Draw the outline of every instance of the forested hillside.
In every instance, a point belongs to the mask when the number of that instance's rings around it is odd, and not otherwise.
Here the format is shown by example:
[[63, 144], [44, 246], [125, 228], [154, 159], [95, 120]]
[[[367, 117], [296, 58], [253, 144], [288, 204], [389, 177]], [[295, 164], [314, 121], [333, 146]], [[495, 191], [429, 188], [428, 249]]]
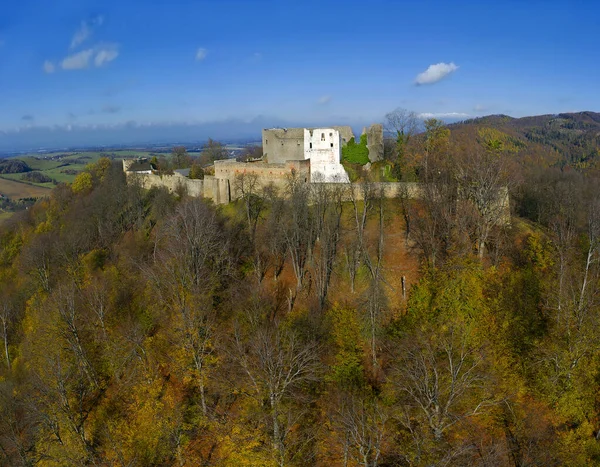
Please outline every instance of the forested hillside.
[[592, 167], [596, 169], [600, 161], [600, 114], [592, 112], [582, 112], [578, 113], [566, 113], [554, 115], [546, 115], [518, 118], [514, 118], [504, 115], [495, 115], [469, 120], [452, 126], [453, 134], [458, 138], [472, 139], [473, 130], [483, 127], [493, 128], [501, 131], [512, 137], [516, 145], [521, 148], [523, 154], [553, 163], [562, 167], [569, 166], [584, 169]]
[[[241, 175], [233, 188], [242, 197], [237, 203], [218, 208], [200, 199], [127, 185], [121, 166], [103, 158], [87, 167], [71, 185], [59, 184], [48, 198], [10, 219], [0, 230], [0, 327], [3, 357], [0, 366], [0, 464], [15, 466], [501, 466], [600, 465], [600, 294], [600, 186], [594, 170], [537, 163], [521, 155], [520, 136], [481, 125], [470, 139], [431, 120], [424, 135], [407, 142], [400, 133], [392, 160], [395, 172], [421, 182], [421, 199], [384, 199], [365, 173], [361, 185], [332, 187], [290, 179], [285, 193], [259, 188], [254, 177]], [[514, 216], [507, 220], [497, 201], [509, 189]]]

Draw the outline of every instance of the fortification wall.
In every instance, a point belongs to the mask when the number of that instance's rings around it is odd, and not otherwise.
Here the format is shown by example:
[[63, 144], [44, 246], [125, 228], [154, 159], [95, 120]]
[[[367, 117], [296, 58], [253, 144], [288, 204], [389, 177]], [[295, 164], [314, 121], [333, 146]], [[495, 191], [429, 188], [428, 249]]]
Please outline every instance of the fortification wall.
[[229, 184], [228, 180], [216, 179], [213, 177], [208, 177], [204, 180], [190, 179], [177, 174], [170, 175], [143, 174], [126, 172], [127, 178], [135, 181], [141, 184], [144, 189], [150, 189], [154, 187], [162, 187], [167, 188], [172, 193], [184, 188], [189, 196], [198, 197], [202, 197], [213, 200], [214, 204], [228, 204], [231, 200], [229, 192]]
[[[290, 160], [302, 160], [307, 158], [306, 153], [308, 148], [304, 134], [305, 128], [274, 128], [272, 129], [263, 129], [262, 133], [263, 157], [270, 163], [284, 163]], [[345, 146], [354, 136], [351, 126], [334, 126], [324, 128], [328, 130], [332, 129], [338, 131], [340, 138], [340, 145]], [[308, 130], [320, 130], [313, 128], [308, 128]]]
[[310, 182], [310, 178], [311, 168], [309, 160], [293, 160], [282, 163], [248, 162], [248, 163], [229, 160], [224, 160], [220, 161], [215, 161], [215, 178], [228, 180], [232, 198], [236, 198], [235, 190], [236, 182], [236, 177], [242, 174], [256, 174], [258, 183], [262, 186], [266, 186], [271, 184], [281, 191], [285, 188], [289, 178], [293, 172], [302, 180], [306, 183]]
[[304, 128], [290, 128], [286, 129], [276, 128], [274, 129], [263, 129], [262, 133], [263, 157], [270, 163], [284, 163], [290, 160], [301, 160], [305, 159], [304, 152]]
[[342, 146], [345, 146], [350, 140], [351, 139], [355, 137], [352, 128], [349, 126], [335, 126], [331, 127], [339, 132], [341, 138], [341, 142]]
[[[412, 182], [376, 182], [371, 184], [371, 185], [376, 192], [381, 192], [384, 198], [392, 199], [404, 196], [413, 199], [418, 199], [421, 195], [422, 192], [419, 184]], [[364, 193], [360, 183], [354, 183], [342, 185], [338, 183], [319, 183], [318, 185], [324, 186], [333, 189], [339, 189], [341, 185], [345, 191], [344, 197], [346, 201], [353, 199], [362, 200]]]
[[368, 155], [370, 162], [375, 162], [383, 160], [384, 154], [384, 149], [383, 124], [374, 124], [366, 128], [363, 129], [363, 134], [367, 134], [367, 147], [369, 151]]
[[[214, 204], [227, 204], [237, 198], [236, 189], [236, 177], [241, 174], [255, 174], [259, 185], [263, 186], [272, 185], [282, 193], [286, 187], [289, 176], [294, 172], [307, 184], [311, 178], [310, 161], [288, 161], [282, 164], [268, 164], [263, 162], [245, 163], [228, 160], [215, 162], [215, 176], [205, 176], [204, 180], [190, 179], [179, 174], [169, 175], [162, 175], [125, 172], [128, 180], [139, 182], [143, 188], [148, 189], [155, 187], [165, 187], [171, 192], [175, 192], [184, 187], [190, 196], [198, 196], [213, 200]], [[371, 184], [375, 190], [382, 193], [385, 198], [391, 199], [403, 196], [413, 199], [419, 199], [423, 194], [422, 187], [419, 183], [409, 182], [377, 182]], [[504, 187], [499, 191], [496, 209], [499, 214], [499, 224], [510, 225], [510, 202], [508, 189]], [[317, 184], [334, 189], [345, 189], [345, 200], [363, 199], [363, 186], [359, 183], [345, 184], [325, 182]]]

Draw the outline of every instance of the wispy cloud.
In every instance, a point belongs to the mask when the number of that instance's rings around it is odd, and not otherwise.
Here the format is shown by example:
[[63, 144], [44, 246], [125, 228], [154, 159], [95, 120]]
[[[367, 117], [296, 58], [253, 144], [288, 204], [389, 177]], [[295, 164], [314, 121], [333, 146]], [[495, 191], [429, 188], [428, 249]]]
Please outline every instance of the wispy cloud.
[[467, 113], [455, 112], [448, 112], [430, 113], [427, 112], [418, 114], [419, 119], [428, 119], [432, 118], [445, 119], [457, 119], [468, 118], [471, 116]]
[[109, 45], [106, 45], [95, 48], [90, 48], [68, 56], [61, 61], [61, 68], [64, 70], [73, 70], [88, 69], [92, 64], [96, 67], [101, 67], [117, 58], [119, 54], [118, 46], [113, 44]]
[[46, 60], [43, 64], [43, 71], [48, 74], [54, 73], [55, 69], [55, 67], [54, 63], [48, 60]]
[[332, 96], [330, 95], [324, 95], [320, 97], [317, 102], [318, 104], [323, 105], [327, 104], [332, 101]]
[[204, 48], [198, 48], [196, 53], [195, 58], [198, 61], [202, 61], [206, 58], [208, 54], [208, 50]]
[[21, 120], [26, 121], [33, 121], [35, 116], [28, 114], [21, 116]]
[[474, 106], [473, 111], [476, 112], [485, 112], [489, 109], [487, 107], [481, 104], [478, 104]]
[[94, 49], [87, 49], [82, 51], [66, 57], [62, 60], [61, 65], [62, 70], [71, 70], [84, 69], [89, 67], [90, 61], [94, 53]]
[[445, 63], [441, 62], [441, 63], [431, 65], [423, 72], [417, 75], [415, 81], [416, 85], [433, 84], [438, 82], [450, 74], [456, 71], [459, 67], [452, 62], [450, 63]]
[[104, 21], [104, 17], [102, 15], [98, 15], [90, 20], [82, 21], [80, 27], [75, 33], [71, 41], [70, 48], [71, 50], [74, 49], [86, 41], [93, 33], [94, 29], [102, 25]]
[[110, 45], [100, 48], [97, 52], [94, 61], [95, 67], [100, 67], [112, 61], [118, 57], [119, 53], [118, 46], [116, 45]]

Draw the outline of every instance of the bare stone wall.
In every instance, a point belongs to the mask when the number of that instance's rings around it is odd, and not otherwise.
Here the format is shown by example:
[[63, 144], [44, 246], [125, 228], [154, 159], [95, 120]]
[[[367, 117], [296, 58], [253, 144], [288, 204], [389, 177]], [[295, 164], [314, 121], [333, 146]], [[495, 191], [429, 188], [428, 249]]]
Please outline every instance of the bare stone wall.
[[[236, 199], [235, 186], [235, 179], [238, 174], [256, 174], [260, 185], [264, 186], [272, 184], [282, 192], [286, 186], [288, 178], [294, 170], [308, 184], [310, 180], [310, 161], [288, 161], [283, 164], [268, 164], [263, 162], [243, 163], [229, 160], [215, 161], [215, 176], [205, 176], [204, 180], [190, 179], [179, 174], [169, 175], [142, 174], [129, 172], [125, 172], [128, 180], [134, 180], [140, 183], [143, 188], [148, 189], [155, 187], [165, 187], [171, 192], [175, 192], [181, 187], [185, 187], [189, 196], [198, 196], [213, 200], [214, 204], [227, 204]], [[411, 182], [375, 182], [374, 188], [381, 191], [384, 197], [389, 199], [405, 196], [411, 199], [419, 199], [422, 195], [422, 188], [419, 183]], [[499, 193], [497, 209], [500, 224], [506, 225], [510, 224], [510, 202], [508, 189], [504, 186]], [[342, 186], [346, 191], [345, 196], [346, 200], [354, 199], [362, 199], [363, 195], [360, 183], [345, 184], [335, 183], [323, 183], [322, 185], [338, 189]]]
[[367, 147], [369, 151], [369, 155], [368, 156], [371, 163], [383, 160], [384, 154], [384, 149], [383, 124], [374, 124], [369, 127], [363, 129], [363, 134], [367, 134]]
[[135, 160], [131, 159], [123, 159], [122, 164], [123, 162], [123, 169], [126, 173], [128, 171], [132, 164], [133, 165], [135, 162]]
[[204, 180], [190, 179], [177, 174], [172, 175], [141, 174], [137, 173], [126, 172], [127, 180], [134, 180], [141, 184], [144, 189], [149, 189], [153, 187], [165, 187], [171, 192], [175, 192], [181, 188], [185, 188], [188, 195], [196, 197], [202, 197], [213, 200], [217, 204], [227, 204], [231, 201], [229, 193], [229, 184], [228, 180], [215, 179], [214, 177], [208, 177]]
[[352, 128], [349, 126], [334, 126], [330, 128], [332, 128], [336, 130], [340, 133], [342, 146], [344, 146], [351, 140], [349, 139], [355, 138]]
[[243, 174], [257, 174], [259, 185], [264, 186], [272, 184], [279, 190], [283, 190], [287, 183], [289, 177], [294, 172], [306, 183], [310, 182], [310, 160], [292, 160], [282, 163], [248, 162], [248, 163], [229, 160], [223, 160], [221, 161], [215, 161], [215, 178], [228, 180], [232, 196], [232, 198], [236, 198], [235, 190], [236, 176]]
[[[272, 129], [263, 129], [262, 133], [263, 155], [267, 162], [272, 163], [284, 163], [290, 160], [301, 160], [305, 159], [305, 147], [304, 128], [276, 128]], [[339, 132], [341, 139], [341, 145], [345, 146], [354, 136], [351, 126], [333, 126], [323, 128], [331, 128]], [[309, 131], [314, 128], [308, 128]]]
[[263, 157], [270, 163], [284, 163], [289, 160], [304, 160], [304, 128], [292, 128], [284, 129], [276, 128], [274, 129], [263, 129], [262, 133], [263, 153]]
[[[382, 193], [384, 198], [390, 199], [405, 196], [411, 199], [418, 199], [421, 195], [421, 189], [419, 184], [414, 182], [376, 182], [371, 184], [375, 190]], [[353, 198], [359, 200], [363, 200], [363, 191], [360, 183], [351, 183], [344, 186], [345, 193], [344, 195], [346, 202]], [[336, 183], [323, 183], [322, 185], [334, 189], [340, 189], [340, 184]]]

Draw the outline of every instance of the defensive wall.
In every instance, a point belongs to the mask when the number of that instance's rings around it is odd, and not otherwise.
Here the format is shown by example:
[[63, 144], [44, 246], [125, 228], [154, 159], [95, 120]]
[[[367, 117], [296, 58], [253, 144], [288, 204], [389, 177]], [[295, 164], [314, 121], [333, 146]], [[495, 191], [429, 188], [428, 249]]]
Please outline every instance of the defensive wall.
[[[273, 185], [280, 193], [284, 192], [289, 177], [293, 172], [305, 183], [310, 183], [310, 160], [289, 161], [279, 164], [270, 164], [263, 162], [239, 162], [232, 160], [215, 161], [215, 176], [205, 175], [204, 180], [190, 179], [178, 173], [171, 175], [163, 175], [133, 172], [125, 170], [128, 180], [138, 182], [143, 188], [164, 187], [173, 192], [185, 189], [188, 195], [210, 199], [216, 204], [227, 204], [236, 199], [240, 195], [236, 191], [236, 177], [243, 174], [255, 174], [257, 178], [258, 188]], [[410, 199], [419, 199], [423, 194], [421, 184], [413, 182], [373, 182], [370, 187], [376, 192], [382, 194], [384, 198], [391, 199], [404, 196]], [[362, 201], [364, 192], [361, 183], [319, 183], [319, 185], [334, 189], [343, 189], [345, 200], [357, 199]], [[510, 224], [510, 206], [508, 189], [504, 186], [500, 191], [496, 208], [502, 224]], [[131, 165], [124, 162], [124, 169]]]
[[305, 159], [304, 154], [304, 128], [275, 128], [273, 129], [264, 129], [262, 133], [263, 153], [263, 157], [270, 163], [284, 163], [289, 160], [301, 160]]
[[232, 160], [219, 160], [214, 162], [215, 176], [216, 179], [227, 180], [232, 190], [232, 197], [235, 197], [234, 189], [236, 182], [236, 177], [243, 174], [253, 174], [257, 176], [257, 181], [259, 185], [264, 186], [272, 184], [279, 189], [283, 189], [286, 185], [289, 177], [293, 172], [305, 183], [310, 183], [310, 178], [311, 168], [309, 160], [290, 160], [283, 163], [267, 163], [262, 161], [246, 162], [239, 162]]
[[182, 190], [186, 191], [188, 195], [195, 197], [202, 197], [213, 200], [214, 204], [227, 204], [231, 202], [230, 188], [229, 181], [225, 179], [219, 179], [212, 176], [205, 176], [204, 180], [190, 179], [179, 174], [167, 175], [151, 174], [131, 172], [126, 172], [128, 181], [140, 183], [140, 186], [145, 189], [150, 189], [154, 187], [163, 187], [167, 189], [172, 193]]
[[369, 152], [368, 156], [371, 163], [383, 160], [384, 156], [384, 147], [383, 124], [372, 124], [372, 125], [363, 129], [363, 134], [367, 134], [367, 148]]

